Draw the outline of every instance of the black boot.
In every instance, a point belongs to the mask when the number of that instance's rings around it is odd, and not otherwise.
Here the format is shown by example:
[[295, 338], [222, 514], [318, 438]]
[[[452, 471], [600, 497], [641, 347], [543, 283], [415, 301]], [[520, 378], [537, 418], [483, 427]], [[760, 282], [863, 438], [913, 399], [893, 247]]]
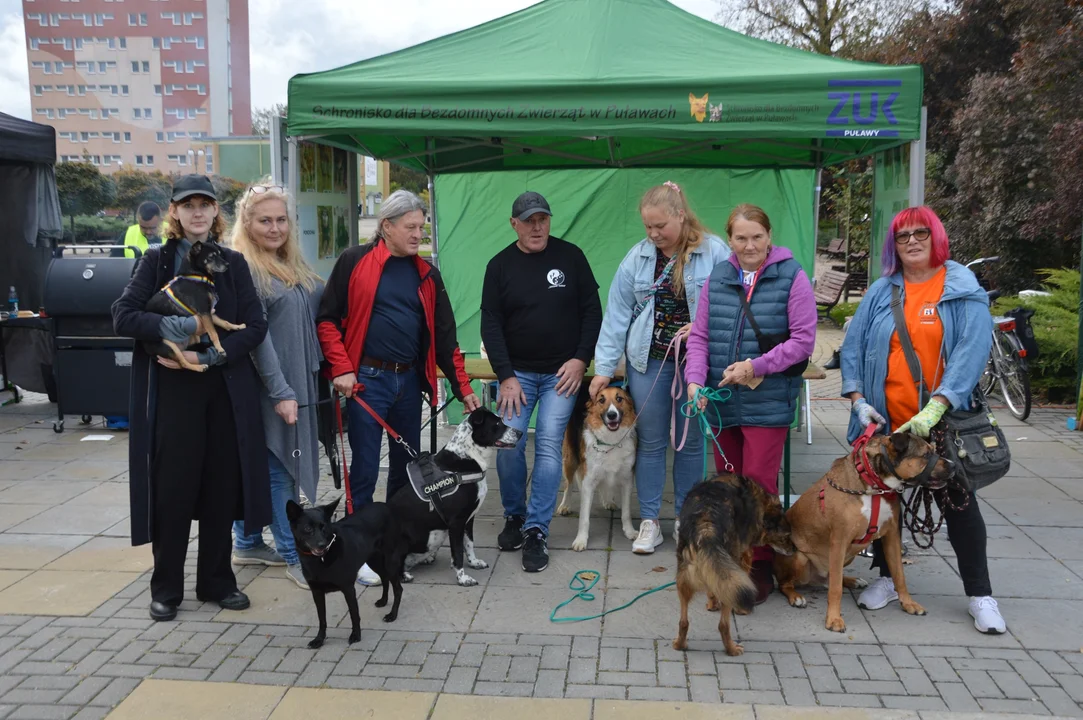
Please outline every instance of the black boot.
[[837, 349], [833, 354], [831, 358], [823, 367], [828, 370], [840, 368], [840, 353]]

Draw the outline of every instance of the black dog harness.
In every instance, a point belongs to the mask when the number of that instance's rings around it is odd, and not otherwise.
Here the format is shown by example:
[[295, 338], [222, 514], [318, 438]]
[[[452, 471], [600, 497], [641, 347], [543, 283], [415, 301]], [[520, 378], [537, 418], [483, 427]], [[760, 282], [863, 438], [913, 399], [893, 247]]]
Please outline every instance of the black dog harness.
[[407, 475], [412, 489], [420, 500], [429, 504], [431, 510], [436, 511], [446, 525], [448, 521], [442, 506], [444, 500], [457, 492], [460, 485], [477, 483], [484, 479], [486, 472], [466, 473], [447, 472], [438, 466], [429, 452], [421, 452], [416, 459], [407, 465]]

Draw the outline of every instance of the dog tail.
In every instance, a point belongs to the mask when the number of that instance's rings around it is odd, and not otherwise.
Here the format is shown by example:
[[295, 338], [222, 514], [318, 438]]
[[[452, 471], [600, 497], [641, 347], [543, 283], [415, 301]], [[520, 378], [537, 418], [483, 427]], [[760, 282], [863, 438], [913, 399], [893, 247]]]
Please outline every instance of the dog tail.
[[[685, 551], [694, 554], [707, 590], [725, 607], [737, 608], [747, 611], [753, 610], [756, 596], [756, 588], [746, 570], [732, 556], [712, 533], [711, 537], [698, 538], [695, 549], [690, 548]], [[713, 532], [712, 527], [707, 532]]]

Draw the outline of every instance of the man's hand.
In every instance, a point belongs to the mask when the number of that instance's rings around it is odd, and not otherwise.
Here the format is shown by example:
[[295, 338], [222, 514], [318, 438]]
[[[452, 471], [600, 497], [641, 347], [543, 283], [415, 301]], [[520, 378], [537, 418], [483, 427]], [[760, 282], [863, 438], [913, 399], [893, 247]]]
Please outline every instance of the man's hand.
[[563, 395], [569, 397], [577, 393], [581, 385], [586, 368], [586, 364], [581, 360], [573, 358], [564, 363], [558, 370], [556, 375], [559, 380], [555, 388], [558, 395]]
[[519, 416], [523, 407], [526, 403], [526, 397], [517, 378], [512, 376], [502, 382], [499, 387], [498, 414], [505, 420], [510, 422], [513, 410], [515, 418]]
[[[159, 364], [167, 368], [175, 370], [183, 369], [181, 365], [175, 360], [158, 355], [157, 359]], [[193, 351], [183, 351], [183, 355], [188, 362], [194, 365], [198, 365], [201, 364], [198, 359], [197, 354]]]
[[853, 404], [852, 411], [863, 429], [867, 428], [869, 424], [874, 423], [880, 426], [886, 426], [887, 422], [885, 418], [863, 398], [860, 398]]
[[611, 381], [611, 377], [607, 376], [597, 375], [592, 378], [589, 388], [589, 392], [592, 400], [596, 399], [598, 394], [609, 385]]
[[292, 425], [296, 424], [298, 416], [298, 403], [294, 400], [284, 400], [277, 402], [274, 408], [276, 414], [285, 421], [286, 425]]
[[470, 413], [482, 406], [477, 394], [472, 393], [465, 397], [462, 402], [466, 412]]
[[354, 388], [357, 383], [357, 379], [355, 373], [349, 373], [333, 378], [333, 384], [335, 390], [347, 398], [351, 398], [354, 392]]
[[933, 397], [921, 411], [907, 422], [898, 428], [898, 432], [910, 432], [924, 439], [928, 439], [932, 428], [938, 423], [947, 410], [947, 405]]
[[700, 412], [704, 411], [707, 405], [707, 398], [702, 396], [697, 399], [696, 394], [702, 387], [701, 385], [694, 383], [689, 383], [687, 387], [687, 394], [689, 402], [695, 402], [697, 408]]

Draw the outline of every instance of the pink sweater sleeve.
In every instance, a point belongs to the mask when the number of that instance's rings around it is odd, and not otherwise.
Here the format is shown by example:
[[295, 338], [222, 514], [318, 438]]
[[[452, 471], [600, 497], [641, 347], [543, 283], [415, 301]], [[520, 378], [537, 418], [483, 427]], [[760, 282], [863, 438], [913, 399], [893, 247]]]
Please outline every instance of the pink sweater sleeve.
[[686, 383], [693, 383], [705, 386], [708, 367], [708, 349], [709, 293], [706, 285], [699, 295], [699, 304], [693, 324], [686, 343], [686, 354], [685, 377]]
[[755, 376], [759, 377], [780, 372], [798, 362], [810, 358], [815, 348], [817, 312], [813, 289], [806, 274], [802, 269], [793, 279], [787, 306], [790, 338], [767, 353], [751, 361]]

